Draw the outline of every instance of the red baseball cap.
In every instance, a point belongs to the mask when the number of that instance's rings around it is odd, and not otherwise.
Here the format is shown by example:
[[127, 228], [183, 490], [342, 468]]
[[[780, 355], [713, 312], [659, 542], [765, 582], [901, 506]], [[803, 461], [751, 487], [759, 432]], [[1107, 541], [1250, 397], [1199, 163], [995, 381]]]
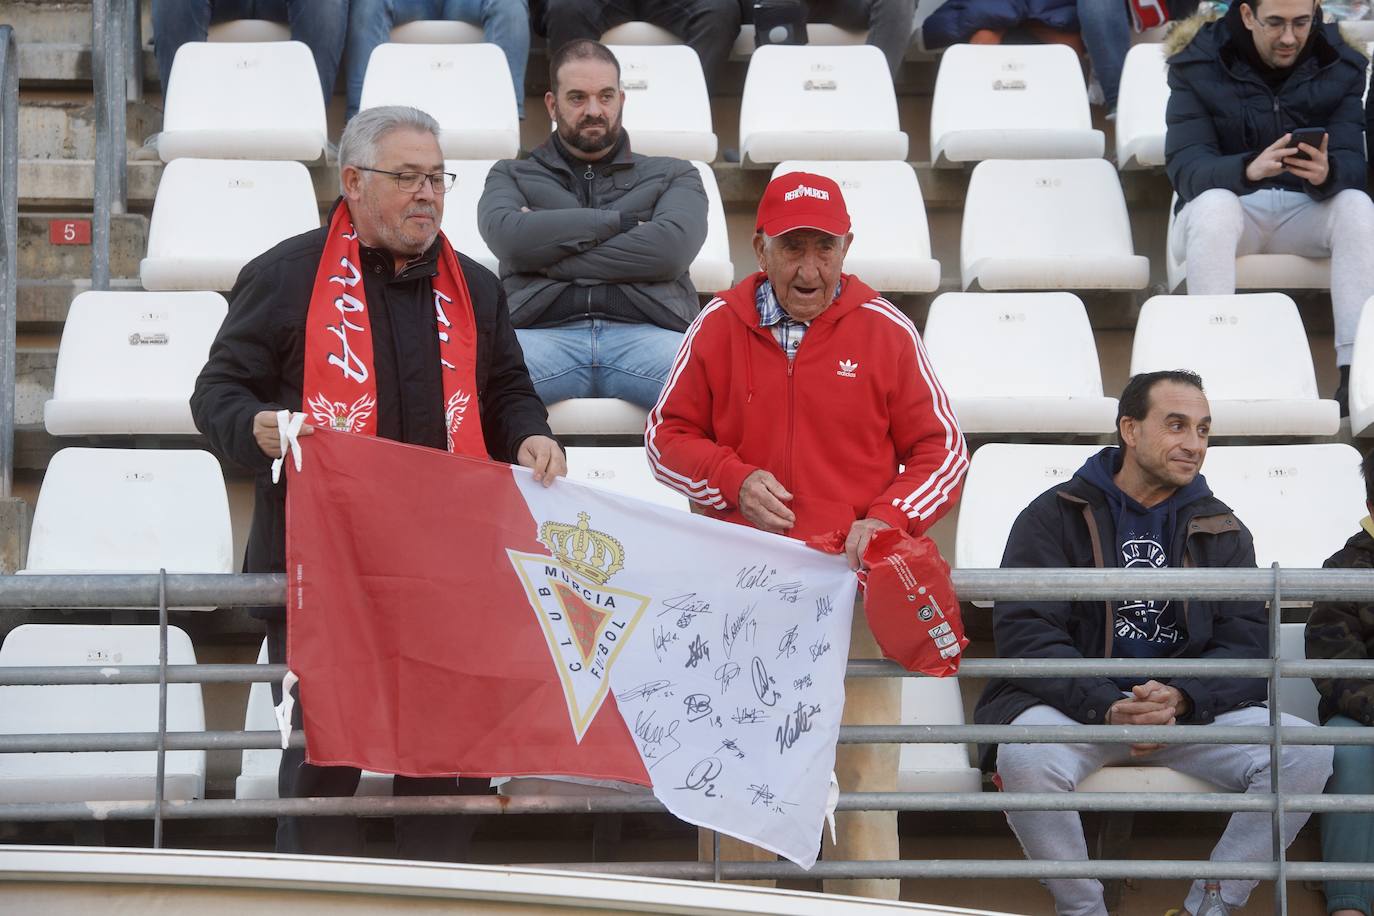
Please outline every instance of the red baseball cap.
[[828, 177], [804, 172], [791, 172], [776, 177], [768, 185], [759, 205], [755, 230], [774, 237], [799, 229], [813, 229], [839, 236], [847, 234], [852, 225], [843, 196], [837, 183]]

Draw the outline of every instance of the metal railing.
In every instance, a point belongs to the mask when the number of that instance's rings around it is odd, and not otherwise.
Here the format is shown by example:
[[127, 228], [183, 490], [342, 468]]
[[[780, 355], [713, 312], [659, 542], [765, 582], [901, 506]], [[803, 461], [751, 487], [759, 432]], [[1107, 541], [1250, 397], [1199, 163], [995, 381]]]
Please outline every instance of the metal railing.
[[0, 500], [11, 496], [14, 461], [14, 435], [16, 370], [18, 206], [18, 96], [17, 47], [12, 26], [0, 25]]
[[141, 84], [141, 56], [137, 45], [139, 5], [137, 0], [95, 0], [92, 4], [92, 64], [94, 88], [96, 136], [91, 264], [91, 289], [109, 290], [111, 278], [110, 259], [113, 217], [127, 210], [127, 103], [135, 80]]
[[[1374, 728], [1311, 728], [1280, 725], [1278, 686], [1280, 677], [1374, 677], [1374, 660], [1284, 660], [1279, 657], [1281, 600], [1374, 600], [1374, 571], [1285, 569], [1265, 570], [955, 570], [952, 579], [962, 599], [1108, 600], [1122, 595], [1159, 599], [1266, 600], [1271, 608], [1269, 659], [964, 659], [959, 674], [966, 677], [1155, 676], [1262, 677], [1269, 680], [1269, 726], [1026, 726], [1004, 725], [848, 726], [840, 728], [840, 743], [1053, 743], [1264, 744], [1271, 748], [1270, 793], [841, 793], [838, 810], [997, 812], [1025, 810], [1094, 811], [1269, 812], [1276, 854], [1270, 862], [1214, 862], [1207, 860], [1026, 861], [1022, 860], [822, 861], [807, 872], [787, 862], [689, 862], [549, 863], [549, 867], [693, 879], [862, 878], [1207, 878], [1275, 881], [1275, 911], [1286, 914], [1288, 880], [1374, 880], [1374, 863], [1288, 862], [1280, 837], [1287, 812], [1374, 812], [1374, 796], [1288, 794], [1276, 777], [1283, 745], [1373, 745]], [[653, 796], [521, 797], [459, 796], [249, 800], [227, 799], [164, 801], [164, 755], [169, 751], [280, 748], [277, 731], [166, 732], [166, 688], [172, 683], [248, 683], [281, 680], [285, 665], [167, 665], [166, 643], [169, 607], [281, 604], [286, 590], [282, 575], [157, 575], [33, 576], [0, 578], [0, 608], [156, 606], [160, 630], [160, 664], [97, 670], [81, 667], [0, 667], [0, 685], [159, 684], [159, 731], [142, 733], [0, 735], [0, 753], [156, 750], [158, 763], [152, 800], [100, 803], [0, 803], [0, 821], [154, 820], [154, 846], [161, 846], [164, 820], [305, 815], [640, 813], [666, 811]], [[848, 677], [919, 676], [886, 661], [850, 661]], [[303, 746], [304, 736], [297, 730], [290, 735], [291, 746]]]

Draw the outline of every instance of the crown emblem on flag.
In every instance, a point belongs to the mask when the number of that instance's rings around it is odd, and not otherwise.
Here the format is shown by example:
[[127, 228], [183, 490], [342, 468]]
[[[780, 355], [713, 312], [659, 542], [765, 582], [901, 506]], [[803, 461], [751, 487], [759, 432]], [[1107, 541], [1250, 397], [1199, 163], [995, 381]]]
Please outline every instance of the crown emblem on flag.
[[624, 550], [620, 542], [608, 534], [589, 528], [589, 513], [579, 512], [577, 524], [546, 522], [540, 526], [539, 538], [567, 570], [596, 585], [602, 585], [615, 573], [623, 568]]

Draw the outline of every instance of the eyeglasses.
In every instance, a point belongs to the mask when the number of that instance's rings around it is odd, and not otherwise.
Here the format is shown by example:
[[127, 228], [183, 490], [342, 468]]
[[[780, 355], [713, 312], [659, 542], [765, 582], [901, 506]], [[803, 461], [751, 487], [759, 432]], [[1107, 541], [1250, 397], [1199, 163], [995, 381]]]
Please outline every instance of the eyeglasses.
[[1282, 35], [1290, 26], [1295, 34], [1306, 32], [1312, 27], [1313, 19], [1310, 15], [1289, 20], [1278, 17], [1268, 17], [1258, 20], [1265, 32], [1274, 35]]
[[428, 174], [410, 171], [399, 172], [367, 167], [358, 167], [360, 171], [372, 172], [392, 176], [399, 190], [405, 193], [414, 193], [420, 190], [425, 180], [429, 182], [431, 188], [435, 194], [444, 194], [451, 190], [455, 184], [457, 177], [455, 173], [439, 172]]

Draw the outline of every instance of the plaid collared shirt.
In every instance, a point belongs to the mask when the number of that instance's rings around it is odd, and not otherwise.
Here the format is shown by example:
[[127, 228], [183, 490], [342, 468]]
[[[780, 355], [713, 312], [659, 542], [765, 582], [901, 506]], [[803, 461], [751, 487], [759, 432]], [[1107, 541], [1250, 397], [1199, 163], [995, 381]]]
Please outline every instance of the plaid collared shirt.
[[[777, 299], [770, 281], [764, 280], [756, 290], [756, 306], [760, 316], [759, 327], [769, 328], [789, 360], [793, 360], [810, 323], [793, 319], [784, 311]], [[838, 298], [843, 284], [837, 284], [833, 297]]]

